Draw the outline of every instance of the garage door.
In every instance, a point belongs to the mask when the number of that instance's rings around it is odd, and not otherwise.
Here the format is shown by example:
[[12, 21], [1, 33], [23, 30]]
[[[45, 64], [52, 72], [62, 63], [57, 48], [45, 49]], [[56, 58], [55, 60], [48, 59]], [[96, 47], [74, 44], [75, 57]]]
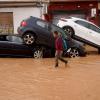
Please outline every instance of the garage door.
[[55, 23], [55, 19], [59, 18], [58, 19], [64, 18], [68, 18], [69, 16], [81, 18], [85, 19], [85, 14], [83, 12], [79, 11], [65, 11], [67, 12], [63, 11], [64, 12], [58, 11], [60, 12], [53, 12], [53, 23]]
[[13, 13], [4, 12], [0, 12], [0, 34], [12, 34], [13, 32]]

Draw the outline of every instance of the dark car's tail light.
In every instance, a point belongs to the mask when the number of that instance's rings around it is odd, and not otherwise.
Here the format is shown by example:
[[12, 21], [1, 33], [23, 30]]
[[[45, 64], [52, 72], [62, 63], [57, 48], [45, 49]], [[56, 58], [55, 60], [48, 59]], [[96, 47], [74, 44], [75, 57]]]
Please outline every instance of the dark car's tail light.
[[22, 21], [21, 24], [22, 28], [23, 27], [27, 26], [27, 22], [26, 21]]

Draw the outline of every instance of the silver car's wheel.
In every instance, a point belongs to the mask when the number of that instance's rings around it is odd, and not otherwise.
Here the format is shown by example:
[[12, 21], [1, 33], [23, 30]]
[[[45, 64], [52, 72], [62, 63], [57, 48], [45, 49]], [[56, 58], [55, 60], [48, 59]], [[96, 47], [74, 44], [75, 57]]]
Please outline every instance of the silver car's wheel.
[[43, 58], [43, 50], [40, 50], [38, 49], [34, 51], [34, 58], [36, 59]]
[[35, 42], [35, 38], [33, 34], [29, 33], [25, 34], [23, 37], [23, 41], [24, 39], [25, 44], [30, 45], [34, 43]]
[[67, 28], [67, 26], [63, 28], [66, 33], [67, 34], [72, 37], [74, 34], [74, 32], [72, 28], [68, 26]]
[[75, 48], [71, 48], [69, 54], [70, 57], [72, 58], [79, 57], [79, 51]]

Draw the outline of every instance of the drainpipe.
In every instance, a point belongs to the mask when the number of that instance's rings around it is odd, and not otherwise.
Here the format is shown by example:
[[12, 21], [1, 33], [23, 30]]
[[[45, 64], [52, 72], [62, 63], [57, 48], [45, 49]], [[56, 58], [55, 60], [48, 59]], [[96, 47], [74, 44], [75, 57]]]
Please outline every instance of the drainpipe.
[[42, 20], [42, 15], [43, 13], [42, 9], [43, 7], [42, 0], [39, 0], [40, 6], [40, 17]]
[[43, 18], [44, 14], [48, 13], [47, 12], [47, 7], [49, 2], [49, 0], [48, 1], [48, 2], [43, 2], [43, 0], [39, 0], [40, 8], [40, 18], [43, 19], [45, 18]]

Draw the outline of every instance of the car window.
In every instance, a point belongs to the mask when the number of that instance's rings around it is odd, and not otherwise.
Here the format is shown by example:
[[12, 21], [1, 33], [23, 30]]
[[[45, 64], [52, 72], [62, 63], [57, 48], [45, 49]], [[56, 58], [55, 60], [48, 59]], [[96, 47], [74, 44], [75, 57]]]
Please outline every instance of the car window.
[[82, 21], [78, 20], [74, 22], [76, 23], [87, 28], [90, 27], [88, 25], [89, 23]]
[[95, 26], [91, 24], [89, 24], [89, 28], [94, 31], [100, 33], [100, 29]]
[[48, 23], [47, 23], [43, 21], [37, 21], [36, 24], [41, 27], [47, 29], [48, 27]]
[[59, 20], [57, 19], [53, 19], [52, 23], [55, 25], [57, 25], [59, 22]]
[[9, 41], [6, 39], [6, 35], [2, 36], [1, 34], [0, 39], [0, 41]]
[[23, 43], [23, 41], [20, 37], [14, 36], [7, 36], [6, 39], [11, 42], [19, 43]]
[[66, 38], [67, 38], [67, 36], [63, 30], [63, 29], [60, 28], [56, 26], [51, 24], [51, 28], [50, 29], [52, 30], [50, 30], [53, 35], [54, 31], [58, 31], [59, 35], [61, 35]]

